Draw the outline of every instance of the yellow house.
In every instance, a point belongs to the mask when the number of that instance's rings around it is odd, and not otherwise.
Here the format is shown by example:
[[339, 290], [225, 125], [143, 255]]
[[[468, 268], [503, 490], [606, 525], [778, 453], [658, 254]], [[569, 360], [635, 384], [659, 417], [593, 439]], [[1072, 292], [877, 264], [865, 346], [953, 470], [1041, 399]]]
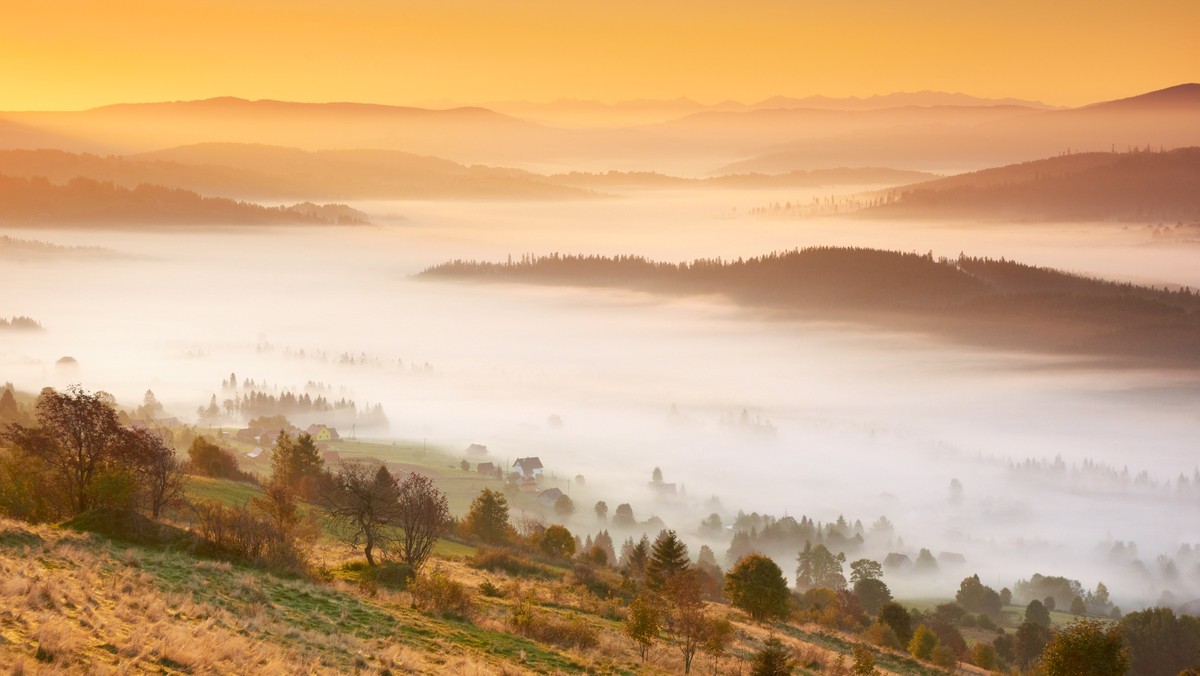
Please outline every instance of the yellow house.
[[336, 441], [341, 439], [336, 429], [323, 425], [314, 424], [309, 426], [305, 431], [316, 441]]

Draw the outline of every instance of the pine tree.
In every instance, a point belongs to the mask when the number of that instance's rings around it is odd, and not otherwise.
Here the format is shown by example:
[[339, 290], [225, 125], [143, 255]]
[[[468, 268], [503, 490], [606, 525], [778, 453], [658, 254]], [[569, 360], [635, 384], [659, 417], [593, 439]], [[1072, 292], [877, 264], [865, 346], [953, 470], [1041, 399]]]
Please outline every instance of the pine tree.
[[669, 578], [689, 568], [689, 558], [686, 545], [678, 539], [675, 530], [669, 530], [661, 533], [654, 543], [646, 567], [648, 583], [651, 589], [661, 589]]

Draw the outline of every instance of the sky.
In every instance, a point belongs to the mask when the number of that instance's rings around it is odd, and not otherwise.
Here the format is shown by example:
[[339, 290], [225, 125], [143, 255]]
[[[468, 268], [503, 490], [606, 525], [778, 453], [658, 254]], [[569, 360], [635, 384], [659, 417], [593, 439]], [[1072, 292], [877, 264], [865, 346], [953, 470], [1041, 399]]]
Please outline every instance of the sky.
[[1135, 3], [1087, 0], [746, 0], [364, 0], [338, 3], [302, 0], [7, 0], [0, 28], [0, 110], [75, 110], [113, 103], [195, 99], [223, 96], [311, 101], [358, 101], [405, 105], [570, 98], [607, 101], [688, 97], [708, 104], [729, 98], [749, 102], [777, 95], [867, 96], [898, 91], [957, 91], [987, 97], [1017, 97], [1061, 105], [1080, 105], [1200, 80], [1200, 4], [1194, 0], [1146, 0]]

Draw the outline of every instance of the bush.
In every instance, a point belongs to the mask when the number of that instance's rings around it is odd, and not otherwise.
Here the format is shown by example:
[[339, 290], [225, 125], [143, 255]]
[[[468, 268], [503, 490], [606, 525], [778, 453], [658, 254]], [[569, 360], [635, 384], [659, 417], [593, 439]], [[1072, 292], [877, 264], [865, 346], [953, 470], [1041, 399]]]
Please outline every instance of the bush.
[[408, 590], [412, 596], [414, 607], [423, 612], [464, 620], [469, 620], [474, 614], [474, 599], [465, 585], [450, 578], [448, 574], [439, 568], [435, 568], [430, 572], [417, 575], [408, 585]]
[[197, 527], [200, 540], [195, 545], [196, 553], [236, 558], [244, 562], [277, 571], [300, 575], [307, 573], [307, 554], [297, 533], [282, 532], [270, 518], [259, 514], [249, 506], [227, 507], [215, 501], [202, 501], [192, 505], [197, 517]]
[[513, 606], [509, 616], [508, 623], [513, 632], [532, 639], [565, 648], [591, 649], [599, 644], [599, 633], [595, 626], [578, 616], [561, 617], [555, 614], [539, 611], [527, 600], [523, 600]]
[[470, 564], [473, 568], [495, 572], [503, 572], [515, 577], [529, 577], [550, 580], [560, 579], [563, 575], [533, 561], [529, 557], [516, 555], [506, 550], [490, 548], [480, 548], [475, 554]]
[[408, 564], [401, 562], [390, 562], [372, 567], [367, 567], [362, 577], [369, 580], [374, 584], [388, 588], [404, 590], [413, 576], [413, 569]]
[[504, 592], [489, 580], [486, 580], [479, 584], [479, 592], [485, 596], [499, 598], [504, 597]]

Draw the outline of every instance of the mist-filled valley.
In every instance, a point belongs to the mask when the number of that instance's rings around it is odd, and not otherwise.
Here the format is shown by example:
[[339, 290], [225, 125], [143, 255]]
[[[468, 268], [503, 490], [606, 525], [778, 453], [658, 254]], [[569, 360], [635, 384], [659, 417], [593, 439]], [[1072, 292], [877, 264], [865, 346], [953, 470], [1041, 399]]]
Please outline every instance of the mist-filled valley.
[[[380, 405], [384, 420], [360, 415], [359, 437], [415, 441], [459, 455], [471, 443], [485, 444], [502, 466], [529, 454], [545, 462], [549, 485], [632, 507], [639, 521], [656, 515], [690, 542], [726, 552], [732, 531], [701, 531], [700, 521], [714, 512], [730, 527], [741, 512], [864, 524], [863, 555], [954, 553], [945, 565], [1000, 588], [1037, 573], [1105, 583], [1126, 611], [1155, 603], [1166, 590], [1181, 602], [1197, 594], [1196, 562], [1184, 555], [1172, 577], [1158, 560], [1198, 541], [1192, 522], [1200, 492], [1194, 442], [1200, 435], [1200, 389], [1194, 369], [1155, 368], [1086, 356], [990, 350], [912, 331], [892, 331], [864, 324], [775, 316], [713, 296], [662, 296], [638, 291], [432, 281], [415, 274], [450, 258], [495, 260], [554, 252], [644, 256], [667, 261], [750, 256], [801, 246], [845, 246], [1003, 258], [1109, 279], [1155, 285], [1200, 286], [1194, 242], [1160, 239], [1148, 228], [1101, 223], [999, 225], [962, 222], [909, 225], [849, 218], [775, 219], [746, 215], [753, 206], [797, 194], [671, 191], [587, 202], [355, 202], [377, 225], [198, 229], [179, 231], [10, 230], [0, 281], [7, 290], [4, 314], [34, 316], [43, 331], [1, 333], [4, 375], [21, 391], [80, 383], [134, 407], [149, 388], [172, 416], [195, 421], [198, 409], [238, 394], [222, 384], [232, 374], [272, 393], [309, 391], [352, 400], [364, 412]], [[897, 593], [918, 596], [951, 593], [961, 575], [899, 576], [888, 581]], [[646, 486], [655, 466], [680, 490], [666, 499]], [[15, 254], [32, 239], [64, 247], [34, 258]], [[200, 426], [244, 426], [247, 416], [222, 414]], [[787, 571], [795, 554], [782, 545], [773, 553]], [[1111, 554], [1116, 542], [1136, 544], [1137, 556]], [[883, 516], [895, 530], [870, 531]], [[590, 514], [574, 519], [586, 531]]]
[[662, 674], [844, 675], [1185, 676], [1200, 669], [1200, 91], [1194, 71], [1196, 8], [1155, 0], [1130, 7], [919, 2], [852, 12], [836, 3], [540, 3], [297, 4], [287, 9], [254, 1], [196, 11], [175, 2], [143, 7], [14, 7], [0, 27], [0, 82], [0, 209], [0, 667], [17, 673]]

